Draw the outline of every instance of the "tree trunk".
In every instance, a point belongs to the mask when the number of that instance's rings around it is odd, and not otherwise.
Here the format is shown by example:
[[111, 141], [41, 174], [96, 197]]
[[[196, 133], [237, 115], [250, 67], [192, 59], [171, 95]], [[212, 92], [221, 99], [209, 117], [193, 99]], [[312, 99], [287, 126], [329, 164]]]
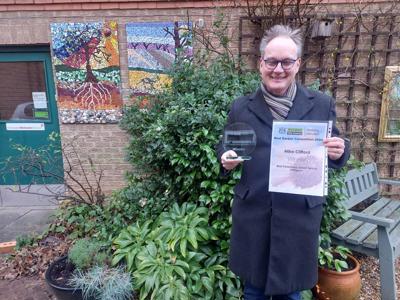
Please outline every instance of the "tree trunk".
[[85, 50], [86, 68], [86, 75], [85, 82], [88, 82], [97, 83], [98, 81], [94, 74], [93, 75], [92, 69], [90, 64], [90, 60], [89, 47], [87, 46], [85, 46]]
[[179, 24], [178, 22], [174, 22], [174, 32], [173, 36], [175, 45], [175, 51], [176, 53], [177, 49], [181, 48], [179, 32]]
[[88, 82], [97, 83], [98, 81], [94, 74], [93, 75], [92, 69], [88, 61], [86, 64], [86, 75], [85, 82]]

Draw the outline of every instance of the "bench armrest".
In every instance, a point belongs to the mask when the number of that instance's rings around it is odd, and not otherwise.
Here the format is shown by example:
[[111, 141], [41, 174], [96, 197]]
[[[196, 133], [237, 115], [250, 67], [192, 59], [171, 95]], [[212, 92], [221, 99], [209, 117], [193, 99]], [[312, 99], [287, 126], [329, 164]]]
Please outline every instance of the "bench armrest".
[[390, 179], [380, 179], [378, 180], [379, 184], [397, 185], [400, 185], [400, 180]]
[[352, 219], [356, 220], [371, 223], [380, 226], [386, 227], [390, 227], [394, 222], [394, 220], [382, 217], [378, 217], [361, 213], [357, 212], [350, 211], [351, 215], [352, 215]]

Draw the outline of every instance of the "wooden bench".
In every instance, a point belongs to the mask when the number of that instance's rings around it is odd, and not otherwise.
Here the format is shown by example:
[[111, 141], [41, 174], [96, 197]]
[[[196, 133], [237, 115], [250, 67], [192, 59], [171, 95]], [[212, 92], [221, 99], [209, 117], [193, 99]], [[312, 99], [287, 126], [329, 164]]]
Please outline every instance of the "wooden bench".
[[350, 211], [352, 215], [351, 219], [333, 231], [331, 236], [333, 244], [345, 246], [352, 250], [378, 258], [380, 267], [381, 295], [381, 300], [397, 300], [396, 293], [395, 272], [394, 268], [395, 264], [395, 258], [400, 254], [400, 200], [386, 198], [379, 195], [379, 184], [400, 185], [400, 181], [379, 179], [376, 164], [371, 162], [361, 169], [350, 170], [346, 176], [345, 184], [346, 184], [345, 192], [349, 197], [345, 204], [348, 209], [364, 201], [373, 202], [361, 212], [356, 212]]

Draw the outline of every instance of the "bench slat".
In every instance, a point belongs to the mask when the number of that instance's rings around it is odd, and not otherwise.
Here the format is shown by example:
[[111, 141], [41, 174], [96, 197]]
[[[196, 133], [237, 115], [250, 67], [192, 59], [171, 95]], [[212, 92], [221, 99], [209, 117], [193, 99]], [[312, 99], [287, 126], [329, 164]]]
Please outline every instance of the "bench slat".
[[[398, 209], [388, 216], [388, 218], [395, 220], [395, 223], [389, 227], [390, 237], [392, 240], [392, 237], [397, 237], [393, 233], [398, 226], [399, 228], [400, 220], [400, 208], [398, 208]], [[364, 246], [372, 249], [376, 249], [377, 247], [377, 236], [378, 238], [377, 230], [374, 230], [374, 231], [368, 238], [363, 241], [363, 244]]]
[[379, 193], [379, 189], [377, 171], [374, 165], [367, 165], [361, 170], [355, 169], [348, 172], [345, 179], [346, 191], [349, 197], [345, 204], [346, 208], [350, 208], [363, 201], [376, 195]]
[[[377, 227], [378, 226], [370, 223], [365, 223], [361, 226], [346, 238], [346, 242], [353, 244], [361, 244], [365, 238], [366, 239]], [[383, 208], [374, 214], [374, 215], [378, 217], [386, 217], [393, 213], [396, 209], [400, 207], [400, 201], [391, 201], [388, 198], [389, 202], [386, 206], [382, 207]]]
[[[342, 240], [352, 233], [363, 224], [363, 222], [354, 220], [350, 220], [340, 226], [332, 232], [332, 236], [333, 236], [338, 239]], [[381, 198], [372, 204], [367, 208], [363, 211], [363, 213], [371, 215], [373, 215], [380, 210], [386, 205], [390, 202], [390, 200], [386, 198]]]

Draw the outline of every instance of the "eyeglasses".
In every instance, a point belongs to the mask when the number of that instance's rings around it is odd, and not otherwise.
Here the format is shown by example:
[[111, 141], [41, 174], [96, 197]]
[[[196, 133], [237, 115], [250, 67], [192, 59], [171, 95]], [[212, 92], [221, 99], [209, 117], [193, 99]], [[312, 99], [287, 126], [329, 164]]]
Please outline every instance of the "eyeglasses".
[[286, 59], [282, 60], [270, 59], [264, 59], [265, 66], [267, 69], [274, 70], [278, 65], [280, 63], [283, 70], [290, 70], [298, 59]]

